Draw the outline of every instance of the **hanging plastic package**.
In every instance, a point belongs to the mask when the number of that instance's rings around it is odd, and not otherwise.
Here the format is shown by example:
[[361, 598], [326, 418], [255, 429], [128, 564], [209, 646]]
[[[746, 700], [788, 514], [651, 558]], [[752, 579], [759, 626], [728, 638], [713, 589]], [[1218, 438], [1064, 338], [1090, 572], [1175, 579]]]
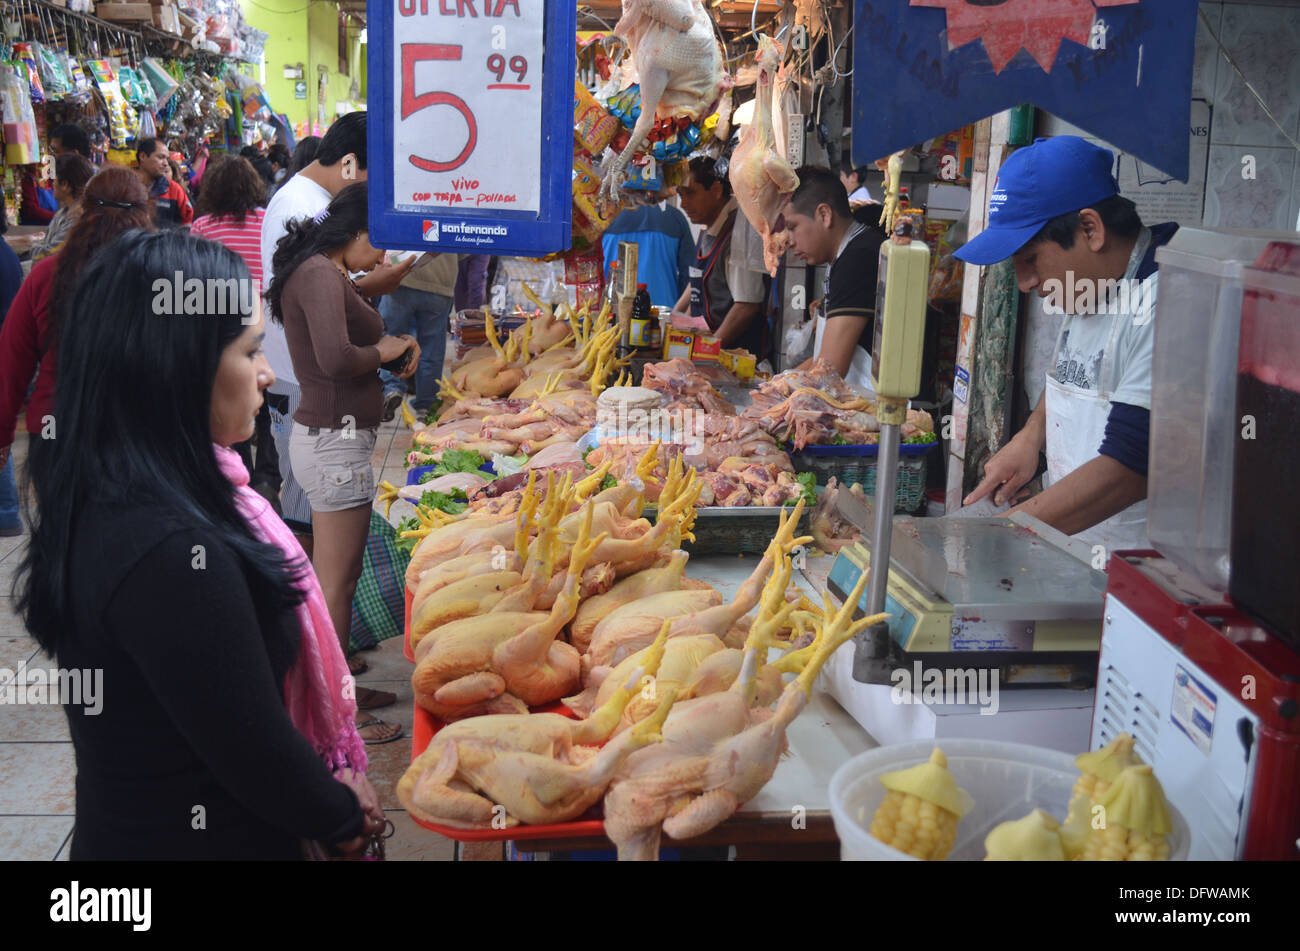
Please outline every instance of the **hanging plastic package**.
[[137, 140], [145, 138], [151, 138], [156, 136], [157, 132], [156, 125], [153, 114], [147, 110], [140, 111], [140, 119], [137, 131]]
[[14, 42], [12, 49], [12, 59], [20, 63], [29, 85], [30, 98], [33, 103], [44, 103], [45, 95], [31, 42]]
[[32, 46], [36, 59], [39, 74], [47, 96], [51, 99], [63, 99], [71, 92], [70, 77], [64, 72], [63, 65], [56, 52], [45, 45], [33, 42]]
[[113, 70], [107, 60], [94, 60], [88, 62], [91, 74], [108, 108], [110, 123], [110, 138], [113, 148], [125, 149], [131, 136], [131, 130], [134, 125], [134, 114], [124, 97]]
[[155, 94], [158, 109], [166, 105], [179, 87], [178, 82], [169, 74], [160, 61], [151, 57], [146, 59], [141, 63], [140, 70], [141, 74], [147, 79]]
[[72, 93], [70, 98], [79, 103], [85, 103], [91, 96], [91, 84], [80, 62], [65, 51], [60, 51], [60, 57], [64, 62], [72, 83]]
[[5, 146], [5, 162], [9, 165], [25, 165], [41, 162], [36, 124], [28, 84], [21, 66], [6, 65], [0, 67], [0, 96]]

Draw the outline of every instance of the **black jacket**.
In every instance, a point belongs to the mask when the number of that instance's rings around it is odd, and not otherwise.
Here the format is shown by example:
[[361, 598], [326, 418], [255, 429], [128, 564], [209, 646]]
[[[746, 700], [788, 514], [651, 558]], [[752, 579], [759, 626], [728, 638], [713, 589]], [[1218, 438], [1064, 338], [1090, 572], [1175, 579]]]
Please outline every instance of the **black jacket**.
[[106, 512], [91, 507], [74, 535], [72, 576], [76, 585], [75, 628], [60, 639], [58, 661], [61, 668], [102, 669], [101, 712], [89, 716], [86, 706], [65, 705], [76, 754], [76, 821], [71, 857], [76, 859], [291, 859], [300, 857], [300, 838], [339, 842], [357, 835], [363, 818], [356, 796], [333, 776], [289, 718], [282, 697], [283, 681], [298, 651], [300, 635], [294, 614], [258, 610], [242, 561], [209, 531], [187, 527], [142, 506]]

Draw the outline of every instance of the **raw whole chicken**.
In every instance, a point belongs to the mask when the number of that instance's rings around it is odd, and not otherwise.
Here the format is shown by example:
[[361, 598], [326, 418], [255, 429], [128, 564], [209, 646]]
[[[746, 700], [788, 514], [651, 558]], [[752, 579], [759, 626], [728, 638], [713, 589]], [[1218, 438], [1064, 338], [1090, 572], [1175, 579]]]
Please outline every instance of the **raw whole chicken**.
[[[794, 537], [804, 506], [802, 499], [790, 512], [781, 512], [779, 527], [765, 554], [751, 575], [741, 586], [732, 602], [699, 609], [678, 611], [670, 637], [708, 633], [723, 638], [737, 621], [758, 604], [769, 575], [777, 566], [777, 561], [799, 545], [812, 541], [810, 537]], [[659, 595], [629, 605], [605, 618], [594, 630], [590, 647], [583, 657], [583, 669], [588, 671], [601, 666], [614, 666], [630, 654], [650, 644], [663, 618], [675, 616], [667, 613], [675, 597], [686, 603], [694, 592], [682, 591]], [[637, 611], [637, 605], [649, 600], [670, 602], [656, 613]]]
[[395, 788], [400, 802], [418, 820], [458, 828], [512, 827], [522, 822], [536, 824], [568, 821], [580, 815], [600, 798], [614, 771], [633, 752], [661, 739], [658, 732], [675, 698], [665, 691], [657, 712], [599, 752], [587, 744], [604, 743], [619, 725], [625, 705], [639, 692], [643, 676], [656, 674], [664, 646], [660, 639], [658, 656], [648, 651], [643, 665], [632, 672], [622, 689], [612, 692], [604, 706], [584, 721], [555, 714], [491, 715], [451, 723], [436, 733], [423, 753], [413, 761]]
[[[680, 701], [727, 690], [741, 672], [743, 652], [727, 646], [713, 633], [669, 638], [658, 671], [643, 679], [643, 696], [632, 701], [623, 713], [624, 725], [630, 725], [652, 712], [654, 705], [649, 699], [666, 690], [673, 689]], [[789, 557], [783, 557], [780, 568], [771, 575], [764, 589], [760, 611], [747, 628], [745, 643], [754, 648], [784, 648], [792, 645], [781, 636], [787, 633], [791, 622], [801, 631], [812, 614], [801, 609], [806, 602], [787, 602], [786, 590], [793, 573]], [[593, 669], [582, 694], [565, 699], [565, 704], [577, 714], [584, 715], [609, 701], [617, 687], [636, 669], [647, 666], [647, 657], [659, 657], [653, 645], [628, 657], [612, 670], [605, 668]], [[763, 705], [774, 701], [780, 692], [782, 671], [788, 668], [780, 663], [763, 667], [758, 674], [758, 696]], [[670, 619], [663, 622], [660, 638], [672, 628]], [[782, 659], [787, 665], [803, 655], [795, 651], [796, 656]]]
[[656, 860], [662, 831], [676, 839], [692, 838], [714, 828], [760, 791], [772, 776], [786, 747], [786, 729], [810, 701], [812, 685], [826, 660], [859, 631], [888, 617], [882, 614], [850, 622], [869, 575], [865, 571], [837, 614], [830, 610], [829, 598], [812, 648], [800, 674], [781, 693], [775, 712], [763, 707], [750, 708], [756, 692], [759, 645], [747, 644], [742, 672], [730, 690], [677, 704], [662, 728], [663, 742], [630, 756], [617, 771], [604, 799], [605, 834], [617, 845], [619, 860]]
[[622, 16], [614, 28], [611, 45], [623, 41], [630, 49], [640, 84], [641, 112], [626, 146], [604, 171], [600, 193], [601, 204], [615, 205], [621, 202], [620, 190], [628, 164], [643, 145], [657, 120], [684, 116], [699, 122], [712, 112], [726, 81], [721, 53], [712, 21], [701, 0], [624, 0]]
[[729, 179], [740, 209], [764, 242], [764, 261], [769, 274], [775, 276], [784, 248], [783, 238], [777, 235], [785, 229], [777, 227], [786, 198], [799, 186], [798, 175], [776, 149], [772, 121], [773, 87], [782, 59], [782, 47], [766, 34], [760, 36], [757, 57], [758, 75], [753, 119], [743, 132], [731, 158]]
[[667, 564], [635, 573], [619, 581], [604, 594], [585, 600], [579, 607], [574, 619], [570, 625], [569, 642], [582, 653], [589, 647], [593, 631], [600, 622], [620, 607], [655, 594], [680, 590], [684, 587], [684, 573], [688, 557], [684, 551], [677, 550], [672, 553]]
[[[417, 704], [445, 720], [484, 714], [484, 705], [508, 696], [528, 707], [544, 704], [570, 693], [579, 683], [580, 656], [574, 648], [556, 638], [578, 607], [580, 577], [601, 538], [589, 538], [592, 509], [589, 503], [577, 543], [569, 554], [569, 567], [563, 592], [547, 615], [496, 613], [456, 621], [423, 640], [416, 651], [416, 669], [411, 680]], [[549, 577], [554, 558], [554, 538], [544, 539], [539, 535], [533, 556], [545, 562], [544, 574]]]

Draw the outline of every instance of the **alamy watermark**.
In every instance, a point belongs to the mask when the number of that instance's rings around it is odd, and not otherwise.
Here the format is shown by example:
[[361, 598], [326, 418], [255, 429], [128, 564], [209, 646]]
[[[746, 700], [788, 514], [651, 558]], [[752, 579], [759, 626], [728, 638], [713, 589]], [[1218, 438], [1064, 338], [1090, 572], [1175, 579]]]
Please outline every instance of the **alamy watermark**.
[[217, 316], [240, 315], [242, 324], [251, 325], [256, 321], [255, 305], [261, 293], [260, 283], [254, 279], [185, 277], [183, 272], [175, 271], [171, 278], [161, 277], [154, 280], [152, 287], [154, 294], [152, 309], [156, 316]]
[[683, 445], [687, 454], [704, 453], [704, 411], [689, 408], [671, 409], [656, 408], [648, 410], [628, 407], [626, 403], [620, 403], [617, 408], [599, 407], [597, 423], [605, 439], [614, 438], [636, 443], [650, 443], [658, 440], [665, 444]]
[[981, 716], [997, 714], [999, 708], [1000, 674], [999, 669], [977, 668], [923, 668], [921, 661], [915, 661], [911, 669], [897, 668], [891, 672], [891, 701], [896, 704], [977, 705]]
[[1156, 287], [1153, 281], [1132, 278], [1110, 279], [1076, 278], [1074, 271], [1067, 271], [1065, 281], [1053, 277], [1043, 282], [1043, 311], [1050, 316], [1068, 314], [1082, 316], [1131, 314], [1139, 325], [1147, 323], [1153, 314], [1156, 297]]
[[84, 715], [95, 716], [102, 712], [103, 695], [102, 688], [103, 670], [99, 669], [28, 668], [24, 661], [16, 669], [0, 668], [0, 705], [53, 705], [84, 706]]

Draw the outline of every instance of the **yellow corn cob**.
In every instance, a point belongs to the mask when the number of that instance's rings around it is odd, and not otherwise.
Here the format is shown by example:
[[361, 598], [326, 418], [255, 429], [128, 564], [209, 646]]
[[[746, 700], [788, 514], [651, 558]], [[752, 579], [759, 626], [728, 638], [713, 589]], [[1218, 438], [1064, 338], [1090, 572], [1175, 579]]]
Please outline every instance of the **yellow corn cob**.
[[1062, 833], [1068, 858], [1078, 859], [1089, 834], [1093, 808], [1107, 792], [1114, 781], [1125, 768], [1143, 763], [1134, 750], [1134, 739], [1129, 733], [1122, 733], [1101, 749], [1081, 754], [1074, 760], [1081, 773], [1073, 787], [1072, 795]]
[[907, 769], [884, 774], [880, 779], [888, 792], [875, 813], [869, 831], [872, 836], [898, 850], [922, 860], [943, 860], [954, 845], [958, 820], [972, 808], [973, 803], [968, 793], [958, 787], [955, 779], [948, 770], [946, 756], [937, 747], [927, 762]]
[[1138, 765], [1125, 768], [1098, 803], [1106, 811], [1098, 816], [1103, 827], [1092, 829], [1085, 844], [1081, 858], [1085, 861], [1162, 861], [1169, 858], [1167, 837], [1173, 827], [1162, 789], [1150, 765]]
[[1060, 827], [1056, 819], [1041, 809], [1036, 809], [1021, 819], [1002, 823], [995, 827], [985, 839], [986, 861], [1065, 861], [1065, 855], [1060, 834]]

